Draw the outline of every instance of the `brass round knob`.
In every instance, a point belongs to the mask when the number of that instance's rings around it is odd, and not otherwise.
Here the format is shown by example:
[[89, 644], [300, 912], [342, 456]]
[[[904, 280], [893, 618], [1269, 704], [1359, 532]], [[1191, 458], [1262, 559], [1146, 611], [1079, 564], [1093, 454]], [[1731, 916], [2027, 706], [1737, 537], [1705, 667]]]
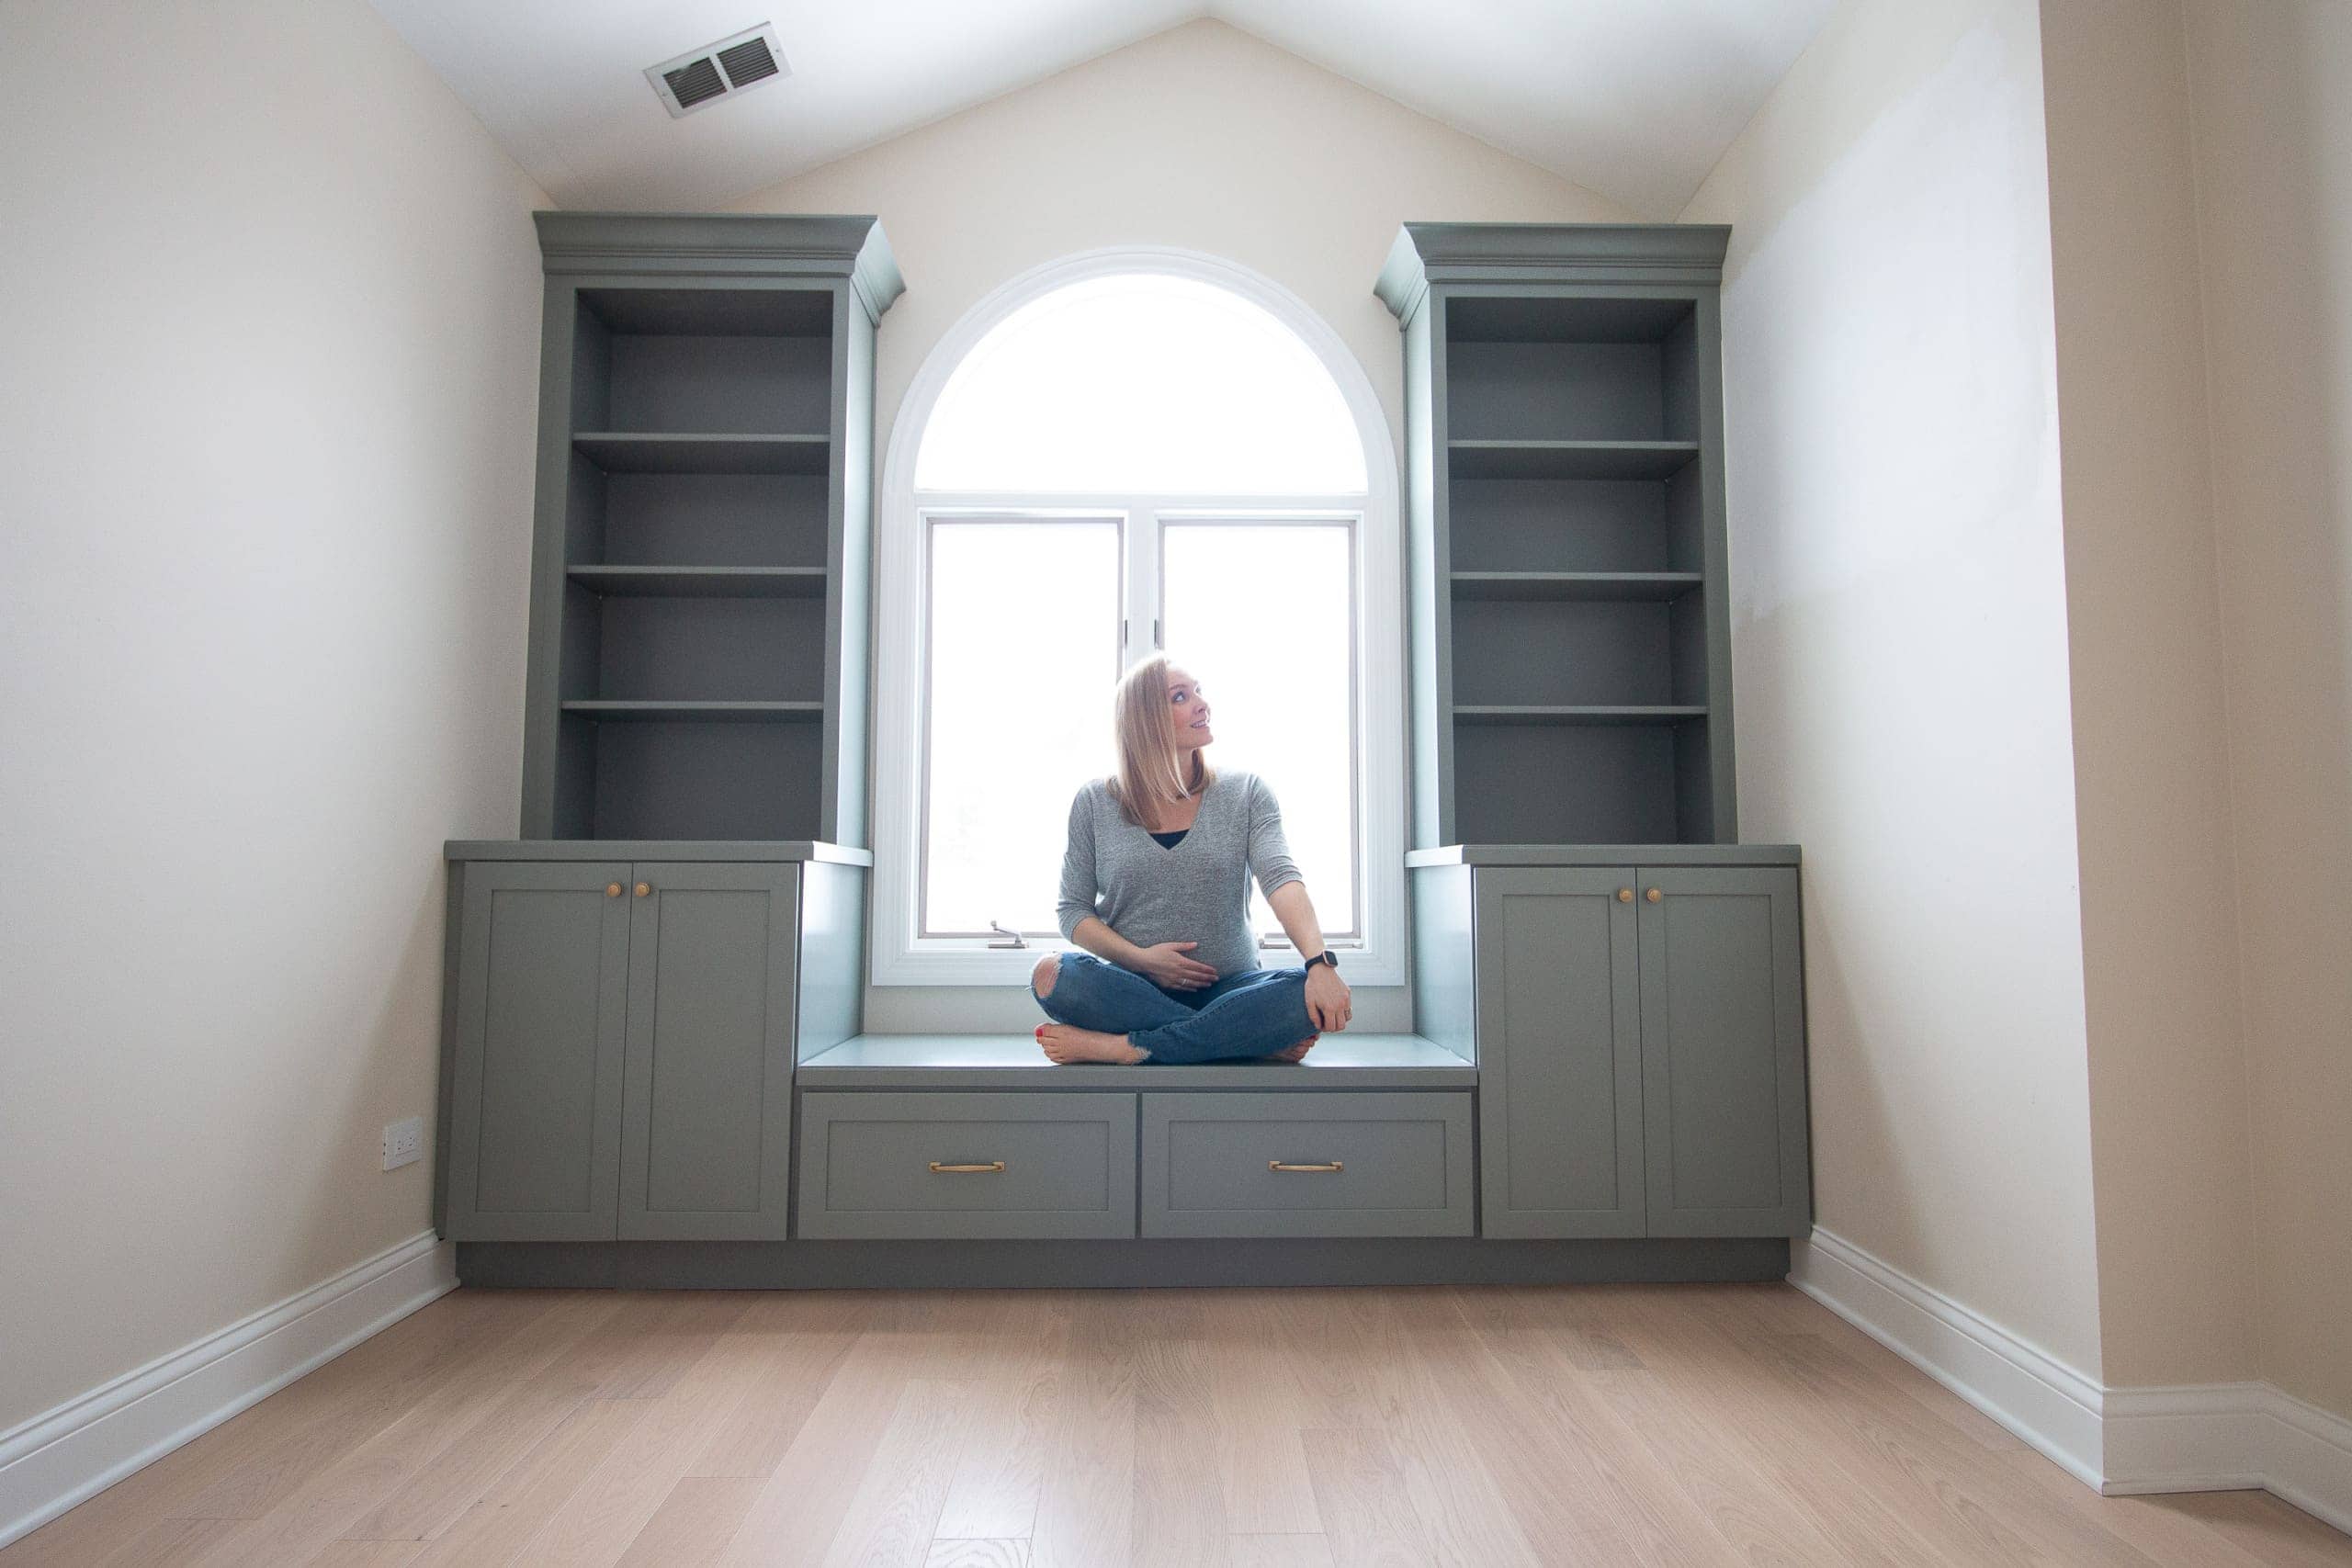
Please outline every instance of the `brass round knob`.
[[642, 897], [649, 896], [651, 890], [649, 883], [639, 882], [635, 886], [634, 890], [636, 897]]
[[616, 897], [621, 895], [623, 888], [621, 884], [616, 882], [608, 885], [605, 893], [608, 897]]
[[1653, 887], [1646, 890], [1645, 897], [1646, 900], [1654, 904], [1659, 902], [1663, 896], [1658, 888]]
[[1630, 888], [1620, 888], [1615, 895], [1618, 901], [1622, 903], [1631, 903], [1634, 899], [1634, 891]]

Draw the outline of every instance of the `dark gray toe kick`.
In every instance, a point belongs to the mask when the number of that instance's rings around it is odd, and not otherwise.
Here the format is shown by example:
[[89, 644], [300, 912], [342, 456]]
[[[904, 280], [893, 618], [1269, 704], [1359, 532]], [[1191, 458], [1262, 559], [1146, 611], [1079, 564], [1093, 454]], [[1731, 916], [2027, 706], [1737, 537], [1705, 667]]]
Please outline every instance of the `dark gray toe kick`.
[[923, 1241], [655, 1242], [459, 1242], [456, 1272], [467, 1286], [496, 1288], [703, 1289], [1023, 1289], [1740, 1282], [1780, 1280], [1790, 1269], [1787, 1237], [1643, 1238], [1510, 1243], [1460, 1237], [1394, 1238]]

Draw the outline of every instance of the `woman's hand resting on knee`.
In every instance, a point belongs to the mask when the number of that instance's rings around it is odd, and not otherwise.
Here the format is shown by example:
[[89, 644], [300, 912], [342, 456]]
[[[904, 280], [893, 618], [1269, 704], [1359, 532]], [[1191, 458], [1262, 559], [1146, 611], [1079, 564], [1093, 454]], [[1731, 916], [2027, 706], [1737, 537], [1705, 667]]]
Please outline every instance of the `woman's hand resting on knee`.
[[1306, 984], [1306, 1003], [1309, 1017], [1319, 1032], [1343, 1032], [1351, 1018], [1351, 996], [1349, 988], [1332, 966], [1319, 964], [1312, 966]]
[[1199, 945], [1195, 941], [1163, 942], [1138, 949], [1129, 966], [1169, 991], [1202, 988], [1215, 983], [1218, 976], [1214, 968], [1189, 956], [1190, 951]]

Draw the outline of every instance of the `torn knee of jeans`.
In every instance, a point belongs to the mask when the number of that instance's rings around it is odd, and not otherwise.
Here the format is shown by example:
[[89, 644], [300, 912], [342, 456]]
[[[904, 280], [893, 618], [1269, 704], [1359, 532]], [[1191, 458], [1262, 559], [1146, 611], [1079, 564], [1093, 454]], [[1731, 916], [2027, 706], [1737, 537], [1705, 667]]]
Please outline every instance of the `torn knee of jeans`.
[[1032, 979], [1033, 994], [1041, 997], [1050, 993], [1057, 980], [1060, 958], [1058, 953], [1049, 953], [1039, 960], [1034, 967]]

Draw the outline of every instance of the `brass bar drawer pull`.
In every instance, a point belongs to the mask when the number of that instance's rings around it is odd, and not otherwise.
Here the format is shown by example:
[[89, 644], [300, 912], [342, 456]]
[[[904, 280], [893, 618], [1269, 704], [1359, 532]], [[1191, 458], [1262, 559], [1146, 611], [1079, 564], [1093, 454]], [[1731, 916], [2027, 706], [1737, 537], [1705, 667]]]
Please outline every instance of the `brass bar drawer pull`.
[[1280, 1172], [1335, 1173], [1342, 1171], [1344, 1163], [1338, 1161], [1318, 1164], [1289, 1163], [1278, 1161], [1269, 1161], [1270, 1171]]
[[930, 1172], [946, 1174], [980, 1173], [1001, 1173], [1006, 1169], [1005, 1163], [1001, 1160], [985, 1163], [944, 1164], [936, 1161], [929, 1162]]

